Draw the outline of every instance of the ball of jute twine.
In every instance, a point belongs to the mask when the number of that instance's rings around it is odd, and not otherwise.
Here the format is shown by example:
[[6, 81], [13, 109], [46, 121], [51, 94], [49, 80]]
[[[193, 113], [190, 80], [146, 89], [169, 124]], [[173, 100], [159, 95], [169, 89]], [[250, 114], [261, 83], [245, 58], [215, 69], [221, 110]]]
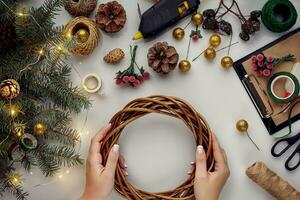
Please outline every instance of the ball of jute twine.
[[[214, 166], [214, 158], [212, 152], [212, 133], [206, 121], [191, 105], [182, 100], [175, 97], [163, 96], [152, 96], [145, 98], [139, 98], [134, 100], [129, 103], [110, 120], [112, 127], [110, 131], [103, 140], [101, 147], [101, 153], [103, 157], [104, 165], [106, 163], [109, 153], [114, 144], [116, 144], [124, 128], [130, 123], [148, 114], [155, 113], [166, 115], [182, 120], [191, 131], [193, 134], [197, 145], [202, 145], [206, 151], [207, 159], [207, 164], [209, 171], [212, 171]], [[184, 200], [194, 198], [194, 186], [193, 186], [195, 175], [194, 171], [187, 180], [175, 189], [163, 192], [152, 193], [137, 189], [127, 181], [119, 164], [116, 169], [115, 180], [115, 189], [123, 196], [127, 199], [132, 200], [157, 199], [174, 200]]]
[[71, 35], [72, 38], [78, 30], [81, 29], [85, 29], [89, 32], [89, 36], [86, 42], [76, 44], [71, 46], [69, 50], [69, 51], [74, 54], [79, 56], [83, 56], [91, 54], [96, 47], [98, 46], [100, 38], [100, 34], [94, 21], [86, 17], [81, 16], [73, 19], [67, 24], [64, 30], [64, 34], [67, 35]]
[[73, 16], [84, 16], [88, 17], [93, 11], [95, 8], [97, 4], [97, 0], [66, 0], [64, 5], [66, 10]]

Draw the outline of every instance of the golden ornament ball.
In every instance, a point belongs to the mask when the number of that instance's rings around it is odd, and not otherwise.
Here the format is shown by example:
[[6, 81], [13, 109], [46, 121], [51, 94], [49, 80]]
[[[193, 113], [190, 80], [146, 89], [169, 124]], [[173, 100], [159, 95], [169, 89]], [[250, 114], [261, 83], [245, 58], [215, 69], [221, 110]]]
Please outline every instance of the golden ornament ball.
[[191, 68], [191, 63], [187, 60], [182, 60], [181, 62], [180, 60], [179, 67], [180, 71], [185, 73], [189, 71]]
[[237, 120], [236, 126], [237, 130], [243, 133], [244, 131], [245, 133], [248, 129], [248, 122], [246, 120], [242, 119], [238, 121]]
[[176, 40], [180, 40], [184, 38], [185, 34], [185, 33], [184, 29], [183, 29], [179, 27], [178, 27], [174, 29], [173, 32], [173, 36]]
[[38, 135], [42, 135], [46, 132], [47, 128], [48, 127], [44, 124], [42, 123], [39, 123], [35, 124], [33, 129], [34, 133], [34, 134]]
[[203, 22], [203, 16], [200, 12], [196, 12], [196, 13], [192, 15], [192, 21], [194, 25], [198, 26], [202, 24]]
[[212, 34], [210, 37], [209, 41], [210, 45], [214, 47], [218, 47], [221, 43], [221, 38], [219, 34]]
[[0, 95], [4, 98], [11, 100], [18, 96], [18, 95], [20, 91], [20, 86], [18, 82], [16, 80], [12, 79], [8, 79], [3, 81], [2, 81], [0, 85]]
[[233, 63], [233, 59], [229, 56], [226, 56], [221, 59], [221, 64], [224, 69], [230, 69], [228, 68], [232, 67]]
[[86, 42], [88, 39], [90, 34], [89, 34], [88, 30], [84, 29], [80, 29], [75, 33], [74, 37], [80, 41], [82, 43]]
[[204, 55], [206, 59], [211, 60], [213, 60], [216, 56], [216, 52], [214, 48], [208, 47], [210, 48], [208, 48], [204, 51]]

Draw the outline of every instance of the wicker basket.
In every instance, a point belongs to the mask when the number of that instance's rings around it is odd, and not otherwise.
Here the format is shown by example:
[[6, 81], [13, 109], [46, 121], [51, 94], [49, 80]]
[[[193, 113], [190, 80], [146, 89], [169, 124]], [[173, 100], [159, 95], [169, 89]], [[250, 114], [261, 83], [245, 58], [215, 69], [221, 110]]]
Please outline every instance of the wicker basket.
[[[125, 127], [125, 126], [143, 116], [152, 113], [157, 113], [177, 118], [183, 121], [193, 134], [197, 145], [203, 145], [207, 156], [207, 165], [209, 170], [212, 171], [214, 164], [214, 160], [212, 152], [212, 136], [210, 128], [205, 120], [192, 106], [182, 100], [174, 97], [162, 96], [152, 96], [147, 98], [141, 98], [134, 100], [127, 105], [112, 118], [110, 122], [112, 125], [112, 129], [105, 137], [101, 146], [101, 152], [104, 160], [104, 164], [106, 163], [110, 149], [117, 143], [122, 131]], [[152, 193], [137, 189], [129, 183], [127, 181], [120, 166], [117, 166], [115, 178], [115, 188], [121, 195], [130, 200], [158, 199], [175, 200], [184, 200], [194, 198], [194, 182], [195, 172], [182, 184], [173, 190], [164, 192]]]
[[100, 38], [100, 34], [94, 21], [86, 17], [77, 17], [71, 20], [66, 26], [64, 30], [64, 34], [66, 35], [71, 34], [71, 36], [75, 36], [73, 35], [80, 29], [86, 29], [89, 33], [89, 37], [87, 41], [86, 42], [77, 44], [71, 47], [69, 50], [72, 53], [79, 56], [85, 56], [91, 54], [96, 47], [98, 46]]

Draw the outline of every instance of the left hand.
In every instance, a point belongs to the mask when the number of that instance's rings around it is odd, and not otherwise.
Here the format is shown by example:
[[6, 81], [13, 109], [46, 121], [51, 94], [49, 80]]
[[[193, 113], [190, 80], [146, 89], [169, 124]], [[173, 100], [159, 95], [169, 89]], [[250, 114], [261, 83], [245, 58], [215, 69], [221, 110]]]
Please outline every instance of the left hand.
[[107, 166], [103, 166], [103, 162], [102, 157], [100, 151], [101, 146], [101, 142], [107, 133], [111, 128], [111, 123], [104, 128], [99, 131], [99, 133], [94, 136], [91, 141], [88, 157], [86, 163], [86, 184], [84, 192], [78, 200], [104, 200], [108, 198], [112, 191], [114, 186], [114, 180], [116, 167], [118, 163], [118, 159], [124, 174], [127, 175], [126, 166], [124, 159], [119, 152], [119, 145], [115, 144], [109, 153], [108, 159], [106, 165]]

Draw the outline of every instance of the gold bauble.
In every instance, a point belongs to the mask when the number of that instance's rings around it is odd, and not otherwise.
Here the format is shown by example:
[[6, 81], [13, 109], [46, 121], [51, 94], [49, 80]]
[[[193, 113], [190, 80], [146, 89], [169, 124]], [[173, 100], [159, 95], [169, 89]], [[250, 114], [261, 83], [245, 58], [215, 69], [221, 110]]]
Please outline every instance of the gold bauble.
[[185, 34], [185, 33], [184, 29], [183, 29], [179, 27], [178, 27], [174, 29], [173, 32], [173, 36], [176, 40], [180, 40], [184, 38]]
[[196, 13], [192, 15], [192, 21], [194, 25], [198, 26], [202, 24], [203, 22], [203, 16], [200, 12], [196, 12]]
[[42, 135], [46, 132], [47, 128], [48, 127], [44, 124], [42, 123], [38, 123], [34, 125], [34, 130], [33, 128], [34, 134], [38, 135]]
[[221, 64], [224, 69], [230, 69], [228, 68], [232, 67], [233, 63], [233, 59], [229, 56], [226, 56], [221, 59]]
[[86, 29], [79, 29], [75, 34], [75, 36], [74, 37], [80, 41], [82, 43], [86, 42], [88, 39], [90, 34], [89, 33]]
[[8, 79], [3, 81], [2, 81], [0, 85], [0, 95], [5, 98], [11, 100], [18, 96], [18, 95], [20, 91], [20, 86], [18, 82], [16, 80], [12, 79]]
[[220, 38], [219, 34], [212, 34], [209, 40], [210, 45], [214, 47], [218, 47], [221, 43], [221, 36]]
[[214, 49], [210, 47], [208, 48], [204, 51], [204, 55], [206, 59], [211, 60], [212, 60], [216, 57], [216, 53], [215, 49]]
[[180, 71], [185, 73], [189, 71], [191, 68], [191, 63], [187, 60], [182, 60], [181, 62], [180, 60], [179, 67]]
[[237, 130], [241, 132], [242, 133], [247, 131], [248, 129], [248, 122], [246, 120], [243, 119], [239, 120], [236, 124], [236, 126]]

